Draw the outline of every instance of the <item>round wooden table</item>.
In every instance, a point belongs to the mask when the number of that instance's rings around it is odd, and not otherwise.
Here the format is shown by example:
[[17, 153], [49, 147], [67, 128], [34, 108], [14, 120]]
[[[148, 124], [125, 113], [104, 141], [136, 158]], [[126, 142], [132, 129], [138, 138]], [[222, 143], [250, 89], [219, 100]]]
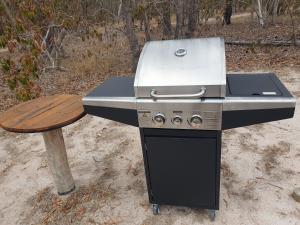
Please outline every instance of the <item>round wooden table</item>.
[[75, 188], [74, 181], [69, 167], [62, 130], [61, 128], [74, 122], [81, 118], [85, 115], [82, 103], [81, 97], [74, 95], [54, 95], [36, 99], [26, 102], [20, 104], [11, 108], [7, 111], [1, 114], [0, 115], [0, 127], [10, 132], [25, 133], [29, 133], [42, 132], [46, 149], [49, 167], [51, 171], [59, 195], [63, 195], [72, 192]]

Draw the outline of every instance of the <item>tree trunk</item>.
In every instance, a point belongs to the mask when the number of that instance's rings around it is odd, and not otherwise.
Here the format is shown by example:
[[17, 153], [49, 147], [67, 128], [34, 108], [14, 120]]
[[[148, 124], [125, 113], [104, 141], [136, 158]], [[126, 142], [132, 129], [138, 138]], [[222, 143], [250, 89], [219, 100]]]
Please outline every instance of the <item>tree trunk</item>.
[[134, 31], [134, 26], [132, 12], [132, 8], [131, 1], [129, 0], [123, 0], [122, 3], [122, 17], [124, 22], [124, 26], [125, 34], [129, 42], [130, 49], [131, 53], [132, 61], [132, 71], [135, 71], [137, 65], [139, 54], [139, 49], [138, 40], [136, 35]]
[[199, 12], [200, 7], [198, 6], [200, 5], [199, 0], [189, 0], [188, 3], [189, 10], [188, 21], [188, 31], [187, 36], [189, 37], [193, 37], [195, 34], [196, 29], [197, 31], [197, 20]]
[[[63, 39], [64, 41], [66, 34], [67, 36], [67, 30], [66, 32], [65, 28], [62, 28], [58, 35], [57, 42], [56, 40], [55, 47], [55, 57], [56, 67], [57, 69], [61, 69], [61, 63], [63, 57], [64, 59], [65, 55], [65, 51], [63, 47]], [[54, 54], [52, 53], [52, 51], [50, 55]]]
[[285, 1], [287, 5], [288, 14], [289, 14], [291, 22], [292, 30], [292, 32], [291, 37], [294, 44], [295, 45], [297, 45], [297, 40], [296, 29], [296, 25], [294, 19], [294, 14], [293, 16], [294, 12], [293, 7], [295, 7], [295, 5], [291, 6], [289, 6], [287, 0], [285, 0]]
[[233, 0], [226, 0], [225, 5], [225, 7], [223, 17], [223, 24], [228, 25], [232, 24], [231, 23], [232, 10]]
[[184, 19], [183, 14], [184, 16], [184, 10], [183, 6], [184, 4], [183, 0], [176, 0], [175, 4], [176, 12], [176, 26], [174, 38], [177, 39], [181, 37], [183, 32], [182, 31], [182, 30], [184, 26]]
[[141, 18], [139, 22], [140, 23], [139, 27], [140, 31], [143, 31], [144, 18]]
[[183, 13], [182, 23], [183, 29], [187, 23], [186, 20], [187, 22], [187, 14], [186, 10], [187, 12], [187, 8], [186, 4], [183, 4], [182, 13], [183, 11]]
[[272, 24], [274, 24], [274, 19], [277, 15], [278, 14], [279, 0], [274, 0], [272, 4], [272, 9], [271, 7], [272, 12], [269, 13], [272, 14]]
[[259, 22], [261, 26], [261, 27], [265, 27], [265, 23], [263, 13], [262, 4], [262, 0], [257, 0], [257, 4], [258, 8], [257, 12], [258, 14]]
[[4, 17], [0, 17], [0, 35], [3, 35], [4, 33], [4, 26], [5, 22], [3, 18]]
[[54, 47], [54, 40], [55, 30], [55, 26], [52, 24], [51, 23], [48, 27], [48, 29], [44, 38], [43, 39], [43, 44], [46, 49], [50, 55], [50, 53], [51, 53]]
[[162, 25], [163, 35], [169, 37], [171, 34], [171, 11], [170, 13], [171, 7], [171, 1], [169, 0], [165, 0], [161, 3], [161, 7]]
[[255, 0], [252, 0], [251, 5], [251, 22], [254, 23], [255, 18], [256, 20], [255, 14], [256, 10], [255, 7], [256, 3], [255, 5]]
[[146, 9], [143, 16], [144, 18], [144, 23], [145, 33], [146, 41], [150, 41], [151, 40], [150, 31], [149, 19], [147, 14]]

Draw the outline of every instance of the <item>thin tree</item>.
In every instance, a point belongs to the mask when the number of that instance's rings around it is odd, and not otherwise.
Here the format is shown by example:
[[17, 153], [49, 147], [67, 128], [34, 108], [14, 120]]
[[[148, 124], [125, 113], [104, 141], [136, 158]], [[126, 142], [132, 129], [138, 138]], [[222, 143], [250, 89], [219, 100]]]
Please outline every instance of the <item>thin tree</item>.
[[193, 37], [195, 34], [196, 29], [197, 31], [197, 24], [199, 13], [200, 8], [200, 4], [199, 0], [189, 0], [188, 3], [189, 12], [188, 17], [188, 31], [187, 36], [189, 37]]
[[162, 24], [163, 35], [169, 37], [171, 34], [171, 1], [169, 0], [163, 0], [161, 4], [161, 8]]
[[265, 25], [265, 21], [263, 13], [263, 8], [262, 10], [263, 5], [261, 4], [263, 4], [262, 0], [257, 0], [257, 4], [258, 10], [257, 8], [257, 13], [259, 20], [259, 22], [262, 28], [263, 27], [264, 29]]
[[232, 10], [233, 4], [233, 0], [226, 0], [225, 3], [225, 7], [223, 17], [223, 24], [228, 25], [232, 24], [231, 23]]
[[287, 11], [289, 15], [291, 23], [292, 28], [292, 32], [291, 37], [292, 35], [292, 42], [295, 44], [293, 45], [298, 45], [297, 41], [296, 28], [295, 22], [294, 19], [294, 11], [296, 7], [296, 0], [285, 0], [285, 2], [287, 6]]
[[175, 1], [176, 17], [176, 26], [175, 31], [174, 38], [177, 39], [182, 36], [184, 24], [184, 9], [183, 4], [184, 6], [184, 0], [177, 0]]
[[146, 8], [143, 14], [143, 16], [144, 20], [143, 18], [144, 23], [145, 33], [146, 41], [150, 41], [151, 40], [150, 29], [149, 19], [147, 11], [147, 10]]
[[134, 26], [132, 12], [132, 4], [130, 0], [121, 0], [120, 4], [121, 14], [124, 22], [124, 26], [125, 34], [128, 40], [130, 48], [132, 61], [132, 70], [134, 71], [136, 68], [138, 60], [140, 50], [139, 49], [138, 40], [136, 35], [134, 31]]
[[273, 13], [272, 11], [273, 16], [277, 16], [278, 12], [279, 4], [280, 0], [274, 0], [273, 5]]

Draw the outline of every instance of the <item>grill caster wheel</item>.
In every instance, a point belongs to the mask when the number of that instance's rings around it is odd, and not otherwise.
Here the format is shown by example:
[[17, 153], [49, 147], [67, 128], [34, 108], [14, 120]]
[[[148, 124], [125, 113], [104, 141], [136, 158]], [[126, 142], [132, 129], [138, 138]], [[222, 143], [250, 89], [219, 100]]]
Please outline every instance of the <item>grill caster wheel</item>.
[[216, 215], [216, 210], [209, 210], [208, 213], [209, 213], [209, 217], [212, 222], [215, 221]]
[[153, 214], [156, 215], [160, 214], [160, 206], [157, 204], [152, 204], [152, 206]]

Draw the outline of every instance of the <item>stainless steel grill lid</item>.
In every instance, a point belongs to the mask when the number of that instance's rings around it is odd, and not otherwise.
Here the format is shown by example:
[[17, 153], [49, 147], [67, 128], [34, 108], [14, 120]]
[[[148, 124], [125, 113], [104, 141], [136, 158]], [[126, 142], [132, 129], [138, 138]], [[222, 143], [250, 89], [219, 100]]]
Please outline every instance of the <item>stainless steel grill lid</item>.
[[182, 98], [219, 97], [225, 97], [226, 87], [225, 49], [223, 38], [203, 38], [201, 39], [175, 40], [161, 41], [156, 41], [148, 42], [144, 47], [140, 57], [134, 82], [135, 94], [137, 98]]

